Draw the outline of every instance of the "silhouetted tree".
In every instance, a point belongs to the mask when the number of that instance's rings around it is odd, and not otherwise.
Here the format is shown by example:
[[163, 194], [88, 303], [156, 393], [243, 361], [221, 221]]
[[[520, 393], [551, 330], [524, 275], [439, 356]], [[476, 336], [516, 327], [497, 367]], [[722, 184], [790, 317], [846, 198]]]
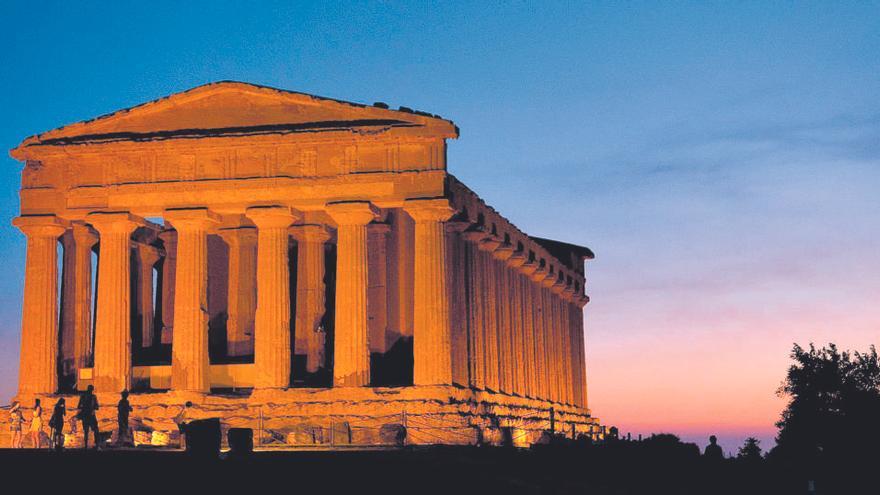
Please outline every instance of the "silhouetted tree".
[[737, 459], [748, 461], [758, 461], [762, 459], [762, 451], [759, 440], [753, 437], [748, 437], [745, 441], [742, 447], [740, 447], [737, 455]]
[[791, 354], [794, 363], [789, 367], [786, 377], [778, 391], [778, 395], [791, 398], [778, 425], [777, 445], [771, 452], [770, 457], [818, 478], [836, 483], [845, 478], [844, 471], [850, 473], [877, 460], [877, 446], [880, 441], [880, 361], [874, 345], [866, 353], [841, 351], [833, 343], [818, 350], [812, 343], [807, 350], [795, 344]]

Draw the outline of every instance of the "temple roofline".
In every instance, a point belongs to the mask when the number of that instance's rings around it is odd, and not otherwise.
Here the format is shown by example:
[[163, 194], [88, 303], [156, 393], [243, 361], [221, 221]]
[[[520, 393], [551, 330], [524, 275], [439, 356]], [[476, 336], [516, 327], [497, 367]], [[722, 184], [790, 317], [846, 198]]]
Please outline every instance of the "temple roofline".
[[[401, 106], [395, 110], [380, 102], [369, 105], [254, 84], [235, 81], [219, 81], [202, 85], [167, 96], [92, 118], [65, 125], [27, 137], [9, 154], [17, 159], [23, 159], [24, 148], [45, 145], [55, 146], [96, 142], [137, 141], [160, 139], [209, 137], [275, 133], [312, 132], [357, 128], [367, 126], [414, 127], [429, 127], [439, 130], [443, 138], [457, 138], [460, 130], [452, 121], [433, 114]], [[88, 132], [95, 127], [101, 128], [115, 120], [128, 118], [133, 115], [147, 115], [154, 112], [179, 108], [184, 104], [215, 94], [221, 94], [229, 91], [237, 91], [263, 97], [275, 98], [287, 104], [317, 105], [339, 110], [354, 109], [363, 114], [365, 118], [350, 121], [333, 119], [325, 119], [307, 122], [273, 122], [268, 125], [219, 126], [215, 128], [156, 129], [151, 132]]]

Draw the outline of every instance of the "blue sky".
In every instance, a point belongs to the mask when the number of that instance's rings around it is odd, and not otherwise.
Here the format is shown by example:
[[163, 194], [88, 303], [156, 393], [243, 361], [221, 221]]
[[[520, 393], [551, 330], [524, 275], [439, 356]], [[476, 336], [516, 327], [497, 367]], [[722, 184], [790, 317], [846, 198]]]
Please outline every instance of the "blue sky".
[[[0, 148], [11, 149], [28, 135], [217, 80], [234, 79], [365, 103], [379, 101], [421, 109], [455, 120], [462, 136], [449, 147], [450, 170], [525, 231], [590, 246], [598, 255], [590, 265], [587, 354], [592, 410], [604, 420], [632, 432], [673, 431], [698, 441], [716, 430], [729, 450], [750, 431], [769, 442], [782, 401], [772, 394], [784, 374], [791, 342], [832, 341], [861, 350], [880, 336], [880, 265], [880, 100], [880, 3], [874, 2], [416, 3], [171, 2], [5, 3], [0, 8]], [[4, 154], [0, 161], [0, 247], [8, 264], [0, 284], [0, 398], [15, 393], [24, 241], [9, 221], [17, 214], [20, 165]]]

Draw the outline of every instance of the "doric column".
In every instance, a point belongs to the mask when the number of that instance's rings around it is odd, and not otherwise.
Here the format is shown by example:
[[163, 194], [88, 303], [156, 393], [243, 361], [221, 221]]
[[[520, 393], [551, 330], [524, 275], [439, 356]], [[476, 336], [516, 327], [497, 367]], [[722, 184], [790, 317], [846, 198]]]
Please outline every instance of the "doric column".
[[367, 311], [366, 303], [368, 280], [367, 231], [366, 226], [378, 216], [378, 210], [368, 202], [354, 201], [328, 204], [325, 209], [337, 224], [337, 268], [336, 283], [334, 339], [334, 386], [368, 386], [370, 378]]
[[501, 391], [510, 394], [517, 393], [517, 380], [518, 372], [516, 368], [513, 325], [511, 314], [511, 307], [512, 289], [509, 274], [504, 262], [513, 254], [513, 248], [506, 244], [500, 244], [492, 251], [494, 275], [497, 285], [497, 299], [499, 347], [500, 369], [500, 381]]
[[569, 320], [568, 303], [558, 295], [555, 298], [559, 313], [562, 348], [562, 358], [564, 382], [563, 392], [564, 404], [572, 404], [572, 397], [573, 389], [572, 385], [573, 379], [572, 366], [571, 368], [573, 352], [571, 338], [571, 330]]
[[496, 276], [495, 261], [491, 254], [501, 243], [493, 237], [488, 237], [479, 242], [478, 247], [480, 254], [482, 274], [484, 282], [485, 292], [483, 308], [486, 321], [486, 363], [487, 387], [496, 392], [500, 392], [503, 388], [501, 352], [502, 348], [499, 315], [500, 284]]
[[447, 200], [442, 199], [406, 200], [404, 209], [415, 222], [414, 317], [413, 353], [414, 357], [414, 385], [452, 384], [452, 350], [449, 295], [448, 248], [445, 223], [454, 213]]
[[55, 393], [58, 388], [57, 361], [58, 345], [58, 305], [57, 246], [58, 238], [65, 232], [66, 222], [58, 217], [48, 216], [25, 216], [14, 218], [13, 223], [27, 236], [27, 247], [22, 315], [22, 328], [19, 382], [19, 394], [32, 394]]
[[255, 388], [286, 388], [290, 386], [291, 364], [290, 287], [289, 268], [289, 238], [288, 227], [298, 218], [288, 206], [249, 207], [246, 214], [257, 226], [258, 237], [257, 268], [257, 303], [255, 319]]
[[94, 386], [100, 392], [120, 392], [131, 387], [131, 326], [130, 283], [131, 271], [130, 238], [137, 226], [145, 225], [142, 218], [124, 212], [120, 213], [92, 213], [87, 216], [87, 220], [100, 234], [100, 253], [97, 286], [97, 308], [95, 326], [94, 369]]
[[256, 286], [256, 250], [258, 234], [255, 228], [247, 227], [224, 229], [217, 231], [228, 245], [229, 258], [228, 273], [227, 334], [227, 352], [229, 356], [246, 356], [254, 353], [254, 334], [256, 299], [257, 295]]
[[165, 253], [162, 265], [162, 271], [161, 298], [162, 306], [161, 310], [162, 316], [162, 326], [160, 339], [162, 344], [171, 344], [173, 339], [174, 305], [174, 290], [176, 274], [177, 233], [175, 230], [165, 230], [158, 235], [162, 239]]
[[369, 262], [368, 273], [368, 291], [367, 302], [370, 352], [383, 353], [387, 351], [386, 333], [388, 320], [387, 287], [387, 261], [386, 242], [390, 229], [389, 225], [382, 223], [368, 225], [368, 245], [367, 249]]
[[510, 302], [512, 327], [514, 339], [514, 352], [517, 374], [517, 393], [522, 396], [531, 396], [530, 382], [532, 370], [529, 360], [527, 330], [526, 324], [527, 312], [524, 290], [523, 278], [518, 271], [519, 267], [525, 263], [526, 259], [521, 252], [513, 252], [506, 260], [507, 269], [511, 281], [512, 295]]
[[297, 265], [295, 334], [297, 341], [303, 340], [306, 356], [306, 372], [315, 373], [322, 367], [325, 361], [325, 332], [319, 327], [326, 310], [325, 303], [325, 244], [330, 238], [330, 233], [324, 225], [297, 225], [290, 228], [290, 232], [297, 241]]
[[527, 261], [519, 266], [519, 271], [522, 275], [522, 279], [525, 301], [526, 319], [525, 317], [528, 359], [530, 370], [530, 397], [537, 398], [543, 398], [542, 388], [545, 381], [542, 366], [539, 347], [540, 331], [539, 320], [540, 316], [539, 309], [539, 304], [535, 296], [535, 288], [530, 278], [537, 268], [537, 264], [531, 261]]
[[61, 237], [64, 248], [62, 276], [61, 317], [61, 345], [62, 373], [71, 385], [75, 384], [78, 370], [87, 366], [91, 350], [91, 288], [92, 248], [97, 242], [97, 234], [84, 224], [76, 223]]
[[586, 371], [585, 340], [585, 336], [583, 314], [583, 308], [590, 299], [584, 294], [579, 294], [576, 298], [575, 315], [577, 323], [577, 341], [579, 346], [580, 356], [579, 377], [581, 394], [580, 397], [580, 406], [587, 410], [589, 404], [588, 399], [588, 391]]
[[207, 278], [208, 277], [207, 234], [219, 221], [218, 215], [204, 208], [166, 210], [164, 217], [171, 222], [177, 233], [177, 246], [174, 294], [174, 309], [172, 355], [172, 390], [186, 392], [208, 393], [210, 389], [210, 375], [208, 347]]
[[488, 296], [483, 271], [483, 253], [477, 247], [482, 240], [486, 237], [486, 233], [478, 227], [473, 226], [462, 233], [462, 237], [468, 242], [467, 253], [469, 279], [468, 284], [469, 315], [471, 366], [471, 383], [473, 387], [482, 390], [488, 388], [487, 337], [487, 326], [485, 314], [485, 303]]
[[142, 340], [141, 344], [143, 348], [148, 348], [153, 346], [155, 329], [154, 323], [153, 292], [153, 268], [160, 258], [160, 252], [156, 247], [145, 244], [138, 244], [137, 249], [139, 274], [138, 275], [138, 286], [137, 301], [141, 317], [141, 330]]

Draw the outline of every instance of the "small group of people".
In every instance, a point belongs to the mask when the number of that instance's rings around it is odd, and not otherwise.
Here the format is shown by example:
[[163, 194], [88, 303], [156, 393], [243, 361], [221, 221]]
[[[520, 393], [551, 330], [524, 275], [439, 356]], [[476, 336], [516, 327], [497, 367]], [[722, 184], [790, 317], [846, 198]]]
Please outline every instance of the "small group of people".
[[[70, 420], [71, 433], [77, 434], [76, 421], [79, 420], [82, 426], [84, 441], [84, 449], [88, 449], [90, 431], [93, 436], [95, 449], [99, 447], [99, 430], [97, 416], [99, 405], [93, 386], [89, 385], [86, 390], [80, 397], [77, 406], [77, 413]], [[61, 397], [56, 403], [48, 423], [50, 429], [49, 442], [49, 448], [62, 449], [64, 445], [64, 428], [66, 412], [66, 405], [65, 398]], [[129, 419], [129, 413], [133, 410], [128, 400], [129, 392], [124, 390], [117, 405], [118, 441], [120, 445], [130, 436]], [[23, 436], [23, 427], [25, 420], [20, 404], [17, 400], [10, 406], [10, 429], [12, 433], [12, 448], [22, 448]], [[35, 399], [31, 420], [28, 428], [33, 448], [42, 448], [43, 422], [43, 411], [40, 399]]]

